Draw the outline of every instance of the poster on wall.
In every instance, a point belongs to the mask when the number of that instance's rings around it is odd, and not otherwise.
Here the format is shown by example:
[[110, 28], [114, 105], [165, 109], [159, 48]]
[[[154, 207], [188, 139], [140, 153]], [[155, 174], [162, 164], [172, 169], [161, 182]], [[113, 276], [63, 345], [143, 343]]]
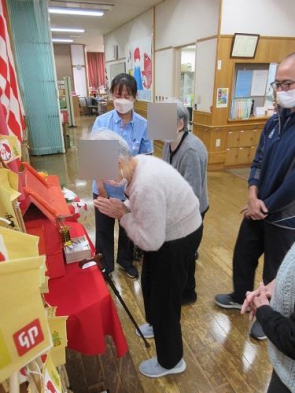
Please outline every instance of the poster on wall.
[[151, 37], [149, 37], [144, 39], [132, 42], [126, 45], [126, 72], [133, 76], [136, 79], [138, 91], [138, 99], [149, 101], [151, 101], [152, 85], [152, 44]]
[[229, 89], [227, 88], [218, 88], [217, 91], [216, 107], [219, 108], [224, 108], [228, 106], [228, 95]]

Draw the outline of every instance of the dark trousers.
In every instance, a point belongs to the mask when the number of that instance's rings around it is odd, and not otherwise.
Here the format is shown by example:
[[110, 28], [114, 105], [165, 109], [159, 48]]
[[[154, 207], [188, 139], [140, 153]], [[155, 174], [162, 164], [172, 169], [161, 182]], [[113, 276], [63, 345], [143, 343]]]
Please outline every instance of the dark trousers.
[[[99, 210], [95, 207], [95, 219], [96, 237], [95, 244], [96, 252], [102, 253], [103, 257], [102, 261], [105, 266], [107, 274], [114, 270], [114, 233], [115, 219], [109, 217], [99, 212]], [[123, 227], [119, 223], [118, 251], [117, 254], [117, 263], [121, 265], [123, 268], [127, 268], [132, 265], [133, 261], [133, 243], [128, 237]], [[94, 199], [98, 196], [94, 194]]]
[[[196, 283], [195, 275], [196, 263], [196, 259], [199, 258], [195, 255], [194, 259], [193, 259], [189, 265], [188, 272], [188, 278], [187, 283], [185, 287], [183, 295], [183, 298], [184, 302], [187, 298], [188, 300], [192, 299], [195, 293]], [[204, 222], [205, 215], [208, 210], [208, 208], [205, 212], [201, 213], [202, 221], [202, 225], [200, 229], [200, 239], [198, 243], [196, 254], [197, 254], [198, 250], [199, 247], [203, 236]]]
[[279, 267], [284, 257], [295, 241], [295, 231], [288, 229], [278, 227], [268, 223], [263, 220], [254, 220], [245, 218], [242, 222], [240, 228], [234, 251], [233, 262], [233, 279], [234, 291], [232, 295], [235, 302], [243, 303], [246, 292], [254, 290], [254, 284], [255, 274], [259, 259], [264, 253], [263, 280], [264, 284], [267, 284], [275, 278]]
[[268, 388], [267, 393], [289, 393], [291, 392], [283, 383], [278, 376], [275, 371], [274, 369], [273, 371], [270, 383]]
[[[194, 295], [195, 294], [196, 282], [195, 276], [196, 262], [196, 257], [194, 254], [194, 256], [191, 260], [188, 266], [188, 276], [186, 285], [184, 289], [183, 296], [183, 300], [187, 299], [191, 299]], [[203, 236], [203, 223], [198, 230], [199, 232], [199, 237], [196, 251], [197, 251]]]
[[184, 238], [166, 242], [161, 247], [158, 251], [152, 252], [145, 252], [143, 261], [141, 281], [146, 318], [147, 322], [153, 326], [158, 361], [161, 366], [168, 369], [173, 368], [181, 359], [183, 355], [183, 346], [180, 320], [181, 318], [181, 302], [183, 291], [187, 281], [188, 269], [189, 264], [194, 256], [201, 237], [199, 229]]

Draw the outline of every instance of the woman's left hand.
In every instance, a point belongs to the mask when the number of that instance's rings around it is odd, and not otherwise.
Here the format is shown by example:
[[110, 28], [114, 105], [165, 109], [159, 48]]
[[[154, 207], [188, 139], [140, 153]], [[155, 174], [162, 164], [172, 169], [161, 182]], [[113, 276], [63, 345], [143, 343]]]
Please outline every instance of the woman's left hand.
[[107, 198], [98, 197], [98, 198], [94, 200], [94, 205], [101, 213], [113, 218], [119, 219], [123, 218], [121, 217], [128, 212], [126, 205], [120, 200], [115, 198], [105, 199]]

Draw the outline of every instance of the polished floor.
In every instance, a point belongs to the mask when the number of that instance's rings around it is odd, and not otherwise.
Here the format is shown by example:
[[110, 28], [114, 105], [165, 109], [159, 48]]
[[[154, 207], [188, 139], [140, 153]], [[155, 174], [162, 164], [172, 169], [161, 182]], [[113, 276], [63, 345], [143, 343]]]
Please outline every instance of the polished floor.
[[[267, 353], [267, 343], [253, 340], [248, 335], [250, 324], [246, 316], [241, 316], [237, 310], [222, 310], [213, 304], [214, 294], [232, 291], [231, 279], [232, 269], [231, 259], [234, 245], [241, 218], [239, 211], [246, 201], [247, 189], [244, 173], [210, 172], [208, 178], [210, 208], [205, 220], [204, 236], [200, 249], [200, 255], [196, 268], [198, 299], [195, 304], [183, 307], [182, 312], [182, 324], [184, 348], [184, 357], [188, 368], [183, 374], [155, 379], [147, 378], [139, 373], [138, 366], [144, 360], [155, 355], [154, 343], [151, 339], [151, 348], [147, 349], [140, 338], [135, 335], [132, 323], [116, 297], [113, 296], [129, 346], [128, 354], [120, 359], [116, 358], [114, 346], [109, 338], [107, 352], [101, 356], [86, 357], [68, 350], [67, 367], [73, 393], [98, 393], [108, 388], [111, 393], [240, 393], [266, 392], [271, 371]], [[62, 185], [72, 190], [84, 201], [88, 203], [88, 213], [80, 218], [86, 227], [90, 236], [94, 240], [94, 225], [91, 186], [91, 182], [78, 179], [77, 139], [89, 133], [95, 117], [81, 117], [77, 122], [77, 127], [68, 129], [70, 140], [70, 147], [66, 154], [37, 157], [31, 157], [31, 164], [38, 170], [58, 175]], [[114, 275], [116, 285], [138, 323], [145, 323], [140, 281], [129, 279], [118, 268]], [[257, 273], [257, 284], [261, 277], [261, 266]], [[141, 270], [141, 262], [137, 261], [136, 266]], [[160, 155], [161, 151], [156, 151], [156, 155]]]

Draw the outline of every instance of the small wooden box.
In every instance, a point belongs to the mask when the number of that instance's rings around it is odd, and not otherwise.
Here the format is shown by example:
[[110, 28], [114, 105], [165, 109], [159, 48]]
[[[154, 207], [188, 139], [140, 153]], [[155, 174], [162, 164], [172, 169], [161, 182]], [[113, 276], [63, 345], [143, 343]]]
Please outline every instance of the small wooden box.
[[64, 247], [65, 259], [67, 264], [71, 263], [78, 262], [84, 259], [91, 258], [91, 251], [89, 243], [85, 235], [80, 237], [72, 238], [72, 245]]

